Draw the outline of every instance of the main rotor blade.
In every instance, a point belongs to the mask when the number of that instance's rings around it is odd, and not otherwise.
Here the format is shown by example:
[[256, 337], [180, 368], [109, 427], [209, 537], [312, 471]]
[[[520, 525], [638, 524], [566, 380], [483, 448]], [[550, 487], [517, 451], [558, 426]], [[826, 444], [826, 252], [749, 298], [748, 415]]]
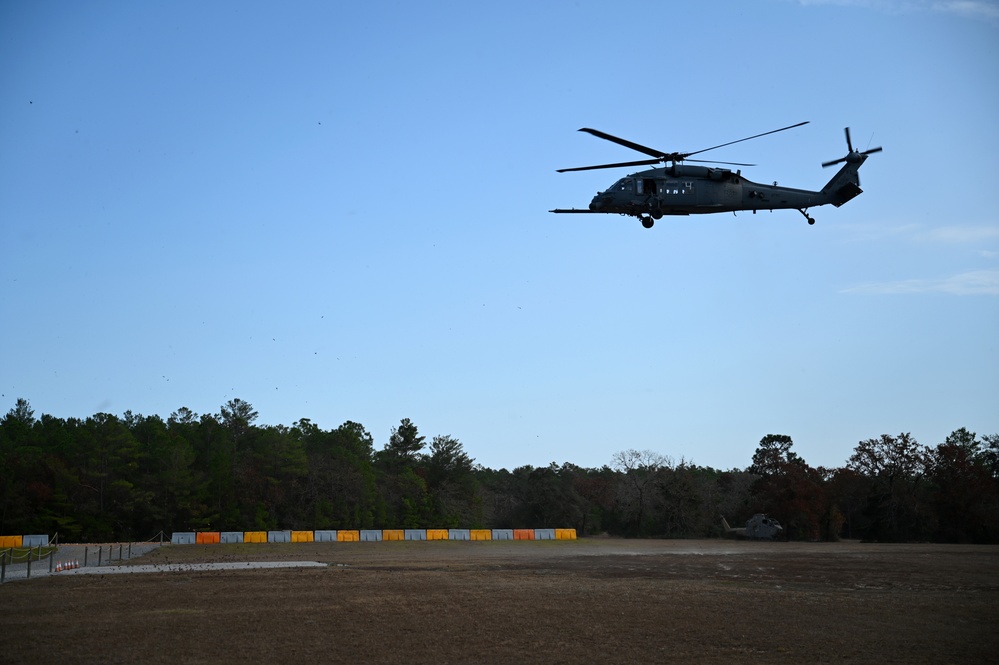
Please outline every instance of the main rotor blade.
[[582, 128], [577, 131], [586, 132], [599, 138], [604, 139], [650, 156], [658, 158], [661, 161], [669, 154], [664, 152], [635, 143], [591, 128]]
[[850, 128], [845, 126], [845, 132], [846, 140], [848, 147], [848, 152], [853, 153], [853, 148], [851, 138]]
[[684, 159], [690, 156], [741, 142], [746, 141], [764, 136], [802, 126], [809, 123], [811, 121], [805, 121], [793, 125], [759, 134], [745, 138], [718, 145], [693, 152], [686, 153], [682, 153], [682, 158]]
[[566, 172], [592, 170], [632, 166], [641, 166], [658, 164], [663, 160], [659, 159], [652, 159], [650, 160], [644, 160], [591, 166], [567, 168], [563, 169], [558, 169], [557, 172], [561, 173]]
[[699, 163], [718, 164], [751, 167], [757, 166], [756, 164], [740, 163], [719, 161], [713, 160], [706, 160], [688, 159], [683, 161]]

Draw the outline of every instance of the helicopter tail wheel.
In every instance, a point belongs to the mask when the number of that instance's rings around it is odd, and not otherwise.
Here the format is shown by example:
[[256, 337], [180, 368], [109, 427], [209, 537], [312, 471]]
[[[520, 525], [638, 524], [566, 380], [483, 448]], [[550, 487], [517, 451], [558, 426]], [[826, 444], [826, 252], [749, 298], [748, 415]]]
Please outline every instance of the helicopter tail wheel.
[[799, 211], [805, 218], [809, 225], [814, 225], [815, 223], [815, 219], [808, 215], [806, 209], [799, 209]]
[[641, 222], [644, 228], [649, 229], [653, 227], [655, 220], [651, 217], [641, 217]]

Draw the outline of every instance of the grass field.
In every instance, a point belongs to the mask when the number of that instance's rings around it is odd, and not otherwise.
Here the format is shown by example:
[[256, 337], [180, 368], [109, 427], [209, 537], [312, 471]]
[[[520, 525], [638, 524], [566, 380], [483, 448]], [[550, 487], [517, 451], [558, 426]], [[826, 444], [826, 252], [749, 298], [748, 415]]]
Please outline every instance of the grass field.
[[277, 561], [320, 561], [331, 565], [318, 568], [159, 573], [132, 575], [57, 575], [0, 586], [0, 662], [56, 657], [62, 662], [223, 662], [304, 659], [341, 662], [625, 662], [952, 663], [996, 662], [999, 640], [999, 547], [973, 546], [585, 539], [577, 541], [509, 542], [398, 542], [163, 546], [130, 564]]

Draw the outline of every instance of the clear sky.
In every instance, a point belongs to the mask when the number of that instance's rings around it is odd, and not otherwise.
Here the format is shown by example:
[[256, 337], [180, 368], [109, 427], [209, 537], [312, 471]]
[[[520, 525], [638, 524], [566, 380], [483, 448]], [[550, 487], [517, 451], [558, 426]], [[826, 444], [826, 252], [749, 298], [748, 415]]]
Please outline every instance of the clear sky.
[[[746, 467], [761, 436], [781, 432], [811, 465], [841, 466], [862, 439], [904, 432], [931, 446], [961, 426], [985, 435], [999, 432], [999, 217], [996, 202], [999, 150], [999, 5], [997, 1], [778, 0], [669, 3], [571, 2], [240, 2], [3, 2], [0, 9], [0, 412], [27, 397], [37, 414], [82, 418], [100, 412], [168, 415], [180, 407], [211, 414], [236, 396], [253, 404], [263, 424], [291, 425], [304, 417], [329, 430], [350, 419], [366, 426], [380, 449], [402, 417], [414, 420], [423, 435], [451, 434], [478, 463], [495, 468], [561, 462], [600, 467], [621, 449], [646, 449], [716, 468]], [[665, 218], [648, 231], [631, 217], [549, 214], [551, 207], [581, 207], [629, 169], [558, 174], [556, 168], [641, 159], [638, 153], [575, 131], [585, 125], [665, 150], [691, 151], [807, 120], [808, 126], [709, 153], [720, 160], [759, 164], [742, 172], [753, 180], [818, 190], [835, 172], [819, 164], [845, 155], [847, 124], [858, 148], [884, 146], [860, 170], [864, 194], [842, 207], [813, 208], [814, 227], [795, 211]]]

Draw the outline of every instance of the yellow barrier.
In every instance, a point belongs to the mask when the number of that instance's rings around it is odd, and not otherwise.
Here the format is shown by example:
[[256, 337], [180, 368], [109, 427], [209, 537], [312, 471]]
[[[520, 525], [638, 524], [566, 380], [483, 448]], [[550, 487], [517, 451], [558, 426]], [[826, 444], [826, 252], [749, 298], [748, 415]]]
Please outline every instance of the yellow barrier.
[[426, 540], [448, 540], [449, 536], [449, 533], [447, 529], [426, 529]]
[[257, 531], [255, 532], [244, 532], [244, 543], [267, 543], [267, 531]]
[[470, 540], [475, 541], [486, 541], [492, 539], [492, 533], [491, 529], [471, 529], [470, 532]]
[[359, 530], [338, 530], [337, 535], [338, 542], [359, 542], [360, 538]]
[[573, 527], [573, 529], [556, 529], [555, 532], [556, 536], [556, 540], [577, 540], [576, 531]]
[[384, 541], [400, 541], [404, 540], [404, 530], [387, 529], [382, 532]]
[[291, 542], [295, 543], [304, 542], [314, 542], [314, 536], [313, 531], [291, 531]]
[[15, 536], [0, 536], [0, 548], [4, 549], [9, 548], [22, 548], [23, 538], [20, 534]]

